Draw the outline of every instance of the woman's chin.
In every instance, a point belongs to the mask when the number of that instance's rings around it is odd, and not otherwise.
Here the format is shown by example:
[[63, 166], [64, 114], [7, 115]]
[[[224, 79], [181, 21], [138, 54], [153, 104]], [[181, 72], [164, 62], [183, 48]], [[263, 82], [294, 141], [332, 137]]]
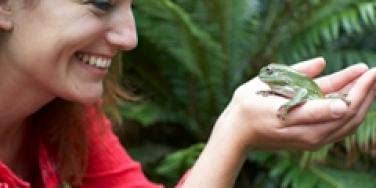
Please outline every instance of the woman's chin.
[[89, 97], [81, 98], [80, 100], [76, 100], [76, 102], [86, 105], [90, 105], [100, 102], [102, 98], [100, 97], [102, 96], [97, 96], [99, 97]]
[[82, 92], [75, 95], [64, 96], [60, 97], [62, 98], [69, 101], [80, 103], [85, 105], [89, 105], [94, 104], [101, 101], [102, 99], [102, 95], [103, 91], [101, 90], [102, 91], [98, 91], [87, 93]]

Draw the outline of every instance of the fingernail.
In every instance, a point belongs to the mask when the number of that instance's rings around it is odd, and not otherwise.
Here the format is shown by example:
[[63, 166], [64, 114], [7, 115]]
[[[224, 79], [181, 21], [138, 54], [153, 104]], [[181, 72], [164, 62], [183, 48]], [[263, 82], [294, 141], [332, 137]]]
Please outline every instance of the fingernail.
[[334, 118], [338, 118], [344, 115], [347, 109], [347, 105], [341, 100], [338, 99], [334, 100], [334, 101], [330, 103], [330, 107], [331, 113]]
[[359, 67], [366, 70], [370, 69], [369, 68], [369, 66], [365, 63], [361, 62], [354, 65], [355, 66]]
[[325, 58], [322, 56], [317, 56], [317, 57], [310, 59], [312, 60], [316, 60], [325, 61]]

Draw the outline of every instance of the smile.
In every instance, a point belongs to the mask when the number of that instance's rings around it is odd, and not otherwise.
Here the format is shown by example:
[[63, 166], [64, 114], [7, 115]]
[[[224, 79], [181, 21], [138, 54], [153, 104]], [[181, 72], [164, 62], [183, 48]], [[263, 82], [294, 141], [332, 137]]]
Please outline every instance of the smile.
[[105, 69], [109, 68], [111, 64], [112, 60], [111, 58], [100, 56], [91, 55], [85, 54], [78, 52], [75, 54], [77, 58], [85, 64], [90, 65], [96, 68]]

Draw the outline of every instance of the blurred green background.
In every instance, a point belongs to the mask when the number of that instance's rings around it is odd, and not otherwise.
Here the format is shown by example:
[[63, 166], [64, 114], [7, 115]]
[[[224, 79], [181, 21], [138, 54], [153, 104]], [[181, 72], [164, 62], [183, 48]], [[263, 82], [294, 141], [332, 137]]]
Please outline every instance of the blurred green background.
[[[142, 162], [146, 174], [154, 181], [173, 187], [180, 177], [194, 162], [204, 145], [216, 119], [229, 101], [235, 88], [256, 75], [260, 67], [272, 62], [290, 64], [318, 56], [324, 56], [327, 61], [326, 73], [330, 73], [359, 62], [367, 63], [371, 68], [376, 66], [376, 0], [136, 0], [134, 9], [139, 35], [139, 47], [130, 53], [122, 54], [124, 84], [131, 88], [144, 99], [136, 102], [127, 102], [120, 106], [124, 131], [119, 132], [120, 138], [133, 157]], [[235, 187], [291, 187], [296, 188], [331, 187], [342, 188], [349, 187], [376, 188], [376, 104], [374, 104], [365, 121], [355, 134], [338, 143], [326, 146], [316, 152], [290, 152], [286, 151], [266, 152], [257, 151], [251, 152], [240, 174]]]

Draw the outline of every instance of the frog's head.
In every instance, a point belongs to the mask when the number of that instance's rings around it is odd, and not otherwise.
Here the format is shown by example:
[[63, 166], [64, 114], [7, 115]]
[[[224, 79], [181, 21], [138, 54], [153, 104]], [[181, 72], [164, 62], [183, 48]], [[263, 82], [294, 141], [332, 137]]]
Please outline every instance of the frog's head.
[[286, 85], [290, 84], [294, 76], [294, 75], [301, 74], [296, 71], [290, 67], [285, 65], [279, 64], [268, 64], [270, 65], [264, 67], [260, 70], [259, 77], [261, 80], [269, 85]]

